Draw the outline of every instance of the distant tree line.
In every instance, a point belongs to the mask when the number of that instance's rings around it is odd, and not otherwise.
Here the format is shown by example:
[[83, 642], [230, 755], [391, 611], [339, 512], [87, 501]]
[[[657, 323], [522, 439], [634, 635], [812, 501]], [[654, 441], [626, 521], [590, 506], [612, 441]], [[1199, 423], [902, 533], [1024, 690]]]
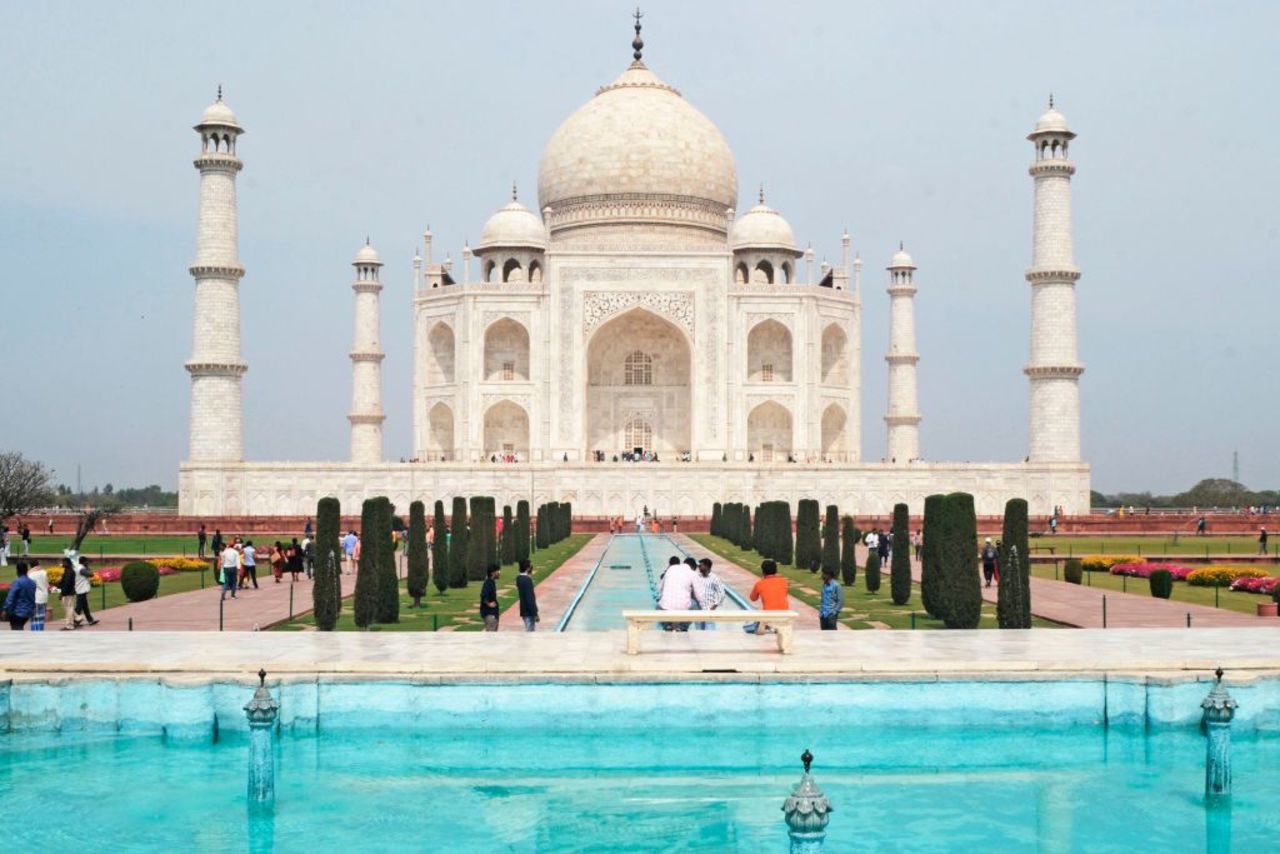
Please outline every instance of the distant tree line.
[[1189, 490], [1171, 495], [1159, 495], [1148, 492], [1122, 492], [1109, 495], [1096, 491], [1091, 491], [1091, 505], [1096, 508], [1111, 508], [1132, 506], [1136, 509], [1155, 508], [1230, 508], [1254, 506], [1280, 507], [1280, 490], [1251, 490], [1243, 484], [1227, 478], [1208, 478], [1200, 481]]

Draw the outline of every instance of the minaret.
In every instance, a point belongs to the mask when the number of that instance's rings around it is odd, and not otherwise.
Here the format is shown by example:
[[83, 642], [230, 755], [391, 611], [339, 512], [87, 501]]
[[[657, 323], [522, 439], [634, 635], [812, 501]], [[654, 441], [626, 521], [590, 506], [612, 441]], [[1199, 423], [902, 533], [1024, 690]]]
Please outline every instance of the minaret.
[[1034, 143], [1035, 160], [1029, 171], [1034, 180], [1034, 236], [1032, 265], [1025, 275], [1032, 288], [1030, 359], [1025, 369], [1030, 381], [1029, 458], [1032, 462], [1080, 461], [1079, 377], [1084, 370], [1077, 357], [1075, 283], [1081, 275], [1074, 265], [1070, 195], [1070, 181], [1076, 166], [1067, 158], [1069, 141], [1075, 137], [1051, 99], [1049, 109], [1038, 121], [1028, 139]]
[[861, 396], [862, 361], [861, 310], [861, 286], [863, 263], [859, 252], [855, 251], [853, 263], [853, 316], [851, 333], [852, 337], [852, 362], [851, 369], [853, 384], [848, 424], [852, 454], [851, 461], [857, 462], [862, 459], [861, 429], [862, 423]]
[[353, 264], [357, 275], [352, 285], [355, 296], [353, 349], [350, 354], [352, 365], [352, 409], [348, 416], [351, 426], [351, 462], [363, 464], [381, 463], [383, 459], [382, 426], [385, 417], [381, 405], [381, 379], [380, 368], [384, 355], [380, 346], [379, 295], [382, 288], [379, 279], [379, 269], [382, 265], [378, 254], [366, 239], [366, 244], [360, 249]]
[[217, 100], [205, 112], [194, 129], [200, 134], [202, 149], [194, 164], [200, 174], [200, 199], [198, 216], [196, 257], [189, 269], [195, 281], [193, 342], [192, 355], [185, 367], [191, 377], [191, 386], [188, 459], [192, 461], [240, 461], [243, 457], [243, 420], [241, 379], [247, 368], [241, 357], [240, 333], [239, 282], [245, 272], [238, 259], [236, 177], [243, 165], [236, 155], [237, 137], [244, 132], [230, 108], [223, 102], [220, 86]]
[[890, 296], [890, 345], [885, 358], [888, 365], [888, 406], [885, 421], [887, 425], [887, 461], [898, 464], [906, 464], [919, 458], [919, 424], [921, 420], [918, 409], [917, 372], [918, 355], [915, 341], [914, 298], [917, 289], [914, 283], [914, 271], [918, 268], [900, 243], [900, 249], [893, 257], [889, 266], [890, 284], [887, 291]]

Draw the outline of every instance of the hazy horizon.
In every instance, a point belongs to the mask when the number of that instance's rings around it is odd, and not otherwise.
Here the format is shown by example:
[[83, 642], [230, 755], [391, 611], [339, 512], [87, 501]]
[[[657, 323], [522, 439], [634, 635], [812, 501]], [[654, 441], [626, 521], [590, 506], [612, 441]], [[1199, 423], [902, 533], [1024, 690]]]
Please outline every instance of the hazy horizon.
[[[884, 268], [901, 239], [915, 258], [922, 449], [926, 460], [1020, 460], [1027, 454], [1027, 362], [1031, 225], [1030, 130], [1051, 91], [1074, 131], [1074, 204], [1084, 452], [1097, 491], [1181, 492], [1203, 477], [1231, 477], [1232, 450], [1239, 450], [1241, 481], [1256, 489], [1280, 487], [1280, 464], [1268, 426], [1280, 413], [1267, 359], [1274, 352], [1280, 231], [1267, 143], [1277, 135], [1270, 88], [1279, 75], [1280, 4], [987, 3], [979, 16], [959, 3], [644, 3], [645, 62], [721, 128], [736, 156], [741, 210], [762, 182], [800, 241], [837, 264], [846, 225], [863, 260], [863, 458], [883, 457], [888, 301]], [[193, 284], [187, 270], [195, 244], [198, 136], [191, 129], [220, 83], [241, 122], [239, 197], [246, 459], [343, 460], [349, 451], [351, 261], [367, 233], [381, 253], [386, 458], [411, 456], [411, 259], [429, 222], [438, 258], [459, 254], [518, 181], [524, 201], [536, 197], [538, 155], [555, 128], [630, 61], [632, 4], [591, 2], [434, 4], [226, 3], [210, 7], [152, 2], [103, 5], [1, 1], [0, 61], [9, 118], [0, 183], [0, 262], [9, 404], [0, 415], [0, 445], [51, 465], [73, 487], [79, 462], [84, 486], [173, 486], [186, 451]]]

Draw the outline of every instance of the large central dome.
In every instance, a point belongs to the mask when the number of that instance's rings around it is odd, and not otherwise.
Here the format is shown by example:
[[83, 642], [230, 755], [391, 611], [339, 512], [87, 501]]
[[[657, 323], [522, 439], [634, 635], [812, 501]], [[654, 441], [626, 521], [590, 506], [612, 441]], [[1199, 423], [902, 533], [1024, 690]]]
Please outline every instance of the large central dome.
[[727, 230], [726, 210], [736, 207], [737, 176], [733, 155], [721, 132], [712, 122], [638, 60], [566, 120], [552, 136], [541, 157], [539, 172], [540, 207], [552, 209], [546, 220], [551, 233], [642, 223], [663, 230], [696, 230], [724, 235]]

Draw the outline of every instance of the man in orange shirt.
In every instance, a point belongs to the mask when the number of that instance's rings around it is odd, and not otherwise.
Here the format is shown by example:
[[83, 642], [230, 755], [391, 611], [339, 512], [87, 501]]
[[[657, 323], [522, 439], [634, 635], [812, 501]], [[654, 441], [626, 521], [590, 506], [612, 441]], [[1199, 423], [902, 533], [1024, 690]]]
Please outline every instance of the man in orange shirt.
[[[761, 563], [762, 578], [753, 585], [749, 598], [752, 602], [760, 601], [763, 610], [789, 610], [788, 583], [786, 578], [777, 574], [777, 563], [771, 559], [766, 559]], [[766, 624], [759, 622], [754, 625], [754, 633], [764, 634], [769, 628]], [[743, 627], [751, 632], [751, 623]]]

